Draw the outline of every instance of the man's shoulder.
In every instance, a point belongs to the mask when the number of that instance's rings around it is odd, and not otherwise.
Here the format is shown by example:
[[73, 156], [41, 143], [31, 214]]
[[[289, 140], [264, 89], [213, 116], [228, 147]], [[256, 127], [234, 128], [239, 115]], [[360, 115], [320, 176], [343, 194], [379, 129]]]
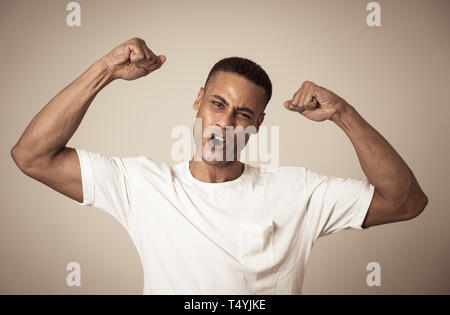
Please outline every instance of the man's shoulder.
[[143, 155], [135, 157], [140, 165], [141, 170], [142, 172], [149, 171], [156, 173], [163, 174], [169, 174], [174, 167], [178, 167], [183, 163], [175, 163], [174, 165], [170, 165], [170, 164], [164, 161], [156, 160], [156, 159], [149, 156]]
[[133, 174], [133, 176], [139, 177], [148, 174], [155, 174], [159, 176], [164, 176], [164, 174], [170, 174], [171, 166], [163, 161], [159, 161], [154, 158], [147, 155], [122, 155], [118, 156], [112, 156], [108, 158], [116, 164], [121, 166]]

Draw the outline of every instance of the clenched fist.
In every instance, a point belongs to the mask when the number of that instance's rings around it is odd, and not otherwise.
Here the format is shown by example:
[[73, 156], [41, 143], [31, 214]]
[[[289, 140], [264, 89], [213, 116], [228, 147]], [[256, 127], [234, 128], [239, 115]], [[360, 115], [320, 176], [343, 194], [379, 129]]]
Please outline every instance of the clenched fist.
[[328, 119], [331, 120], [334, 114], [339, 113], [344, 107], [348, 105], [346, 101], [331, 91], [328, 90], [309, 81], [305, 81], [300, 88], [294, 95], [292, 99], [285, 102], [284, 107], [289, 110], [298, 112], [309, 119], [316, 121], [323, 121]]
[[144, 40], [137, 38], [132, 38], [115, 48], [105, 56], [102, 59], [112, 74], [113, 79], [133, 80], [145, 76], [154, 71], [160, 68], [167, 58], [163, 55], [156, 56], [147, 46]]

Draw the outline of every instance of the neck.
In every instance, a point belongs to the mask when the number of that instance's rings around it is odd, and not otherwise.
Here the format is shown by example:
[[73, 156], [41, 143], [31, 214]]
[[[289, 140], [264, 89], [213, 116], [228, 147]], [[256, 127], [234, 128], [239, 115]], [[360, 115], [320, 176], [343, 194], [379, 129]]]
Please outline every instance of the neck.
[[212, 162], [213, 164], [209, 164], [201, 160], [198, 161], [193, 158], [189, 161], [189, 168], [191, 173], [193, 177], [200, 181], [210, 183], [221, 183], [234, 180], [241, 176], [245, 168], [245, 164], [238, 161], [234, 161]]

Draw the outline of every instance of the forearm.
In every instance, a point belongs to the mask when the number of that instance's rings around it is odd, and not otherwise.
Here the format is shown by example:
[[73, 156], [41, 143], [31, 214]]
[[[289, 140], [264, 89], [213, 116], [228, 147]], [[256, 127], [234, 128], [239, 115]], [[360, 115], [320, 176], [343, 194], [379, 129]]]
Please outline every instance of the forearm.
[[374, 185], [381, 195], [387, 199], [399, 205], [404, 205], [410, 199], [412, 194], [419, 197], [423, 193], [412, 172], [408, 166], [390, 144], [368, 123], [363, 119], [353, 106], [347, 104], [340, 112], [335, 114], [331, 120], [337, 124], [345, 133], [349, 138], [354, 146], [363, 171], [371, 184]]
[[84, 73], [65, 88], [52, 99], [32, 120], [27, 127], [13, 150], [24, 159], [30, 160], [53, 157], [56, 153], [63, 149], [78, 127], [92, 101], [98, 92], [111, 81], [111, 77], [110, 73], [101, 59], [91, 65]]

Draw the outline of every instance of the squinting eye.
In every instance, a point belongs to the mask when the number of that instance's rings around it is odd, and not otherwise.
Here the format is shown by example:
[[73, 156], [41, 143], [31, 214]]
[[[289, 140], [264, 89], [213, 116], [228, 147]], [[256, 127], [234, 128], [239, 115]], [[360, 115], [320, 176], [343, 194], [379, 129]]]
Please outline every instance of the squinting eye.
[[243, 116], [247, 119], [251, 119], [251, 117], [243, 113], [237, 113]]
[[[212, 101], [210, 102], [216, 106], [214, 107], [220, 108], [220, 109], [224, 108], [224, 105], [221, 103], [216, 101]], [[248, 120], [252, 119], [251, 118], [249, 115], [242, 113], [237, 113], [240, 115], [244, 117]]]

